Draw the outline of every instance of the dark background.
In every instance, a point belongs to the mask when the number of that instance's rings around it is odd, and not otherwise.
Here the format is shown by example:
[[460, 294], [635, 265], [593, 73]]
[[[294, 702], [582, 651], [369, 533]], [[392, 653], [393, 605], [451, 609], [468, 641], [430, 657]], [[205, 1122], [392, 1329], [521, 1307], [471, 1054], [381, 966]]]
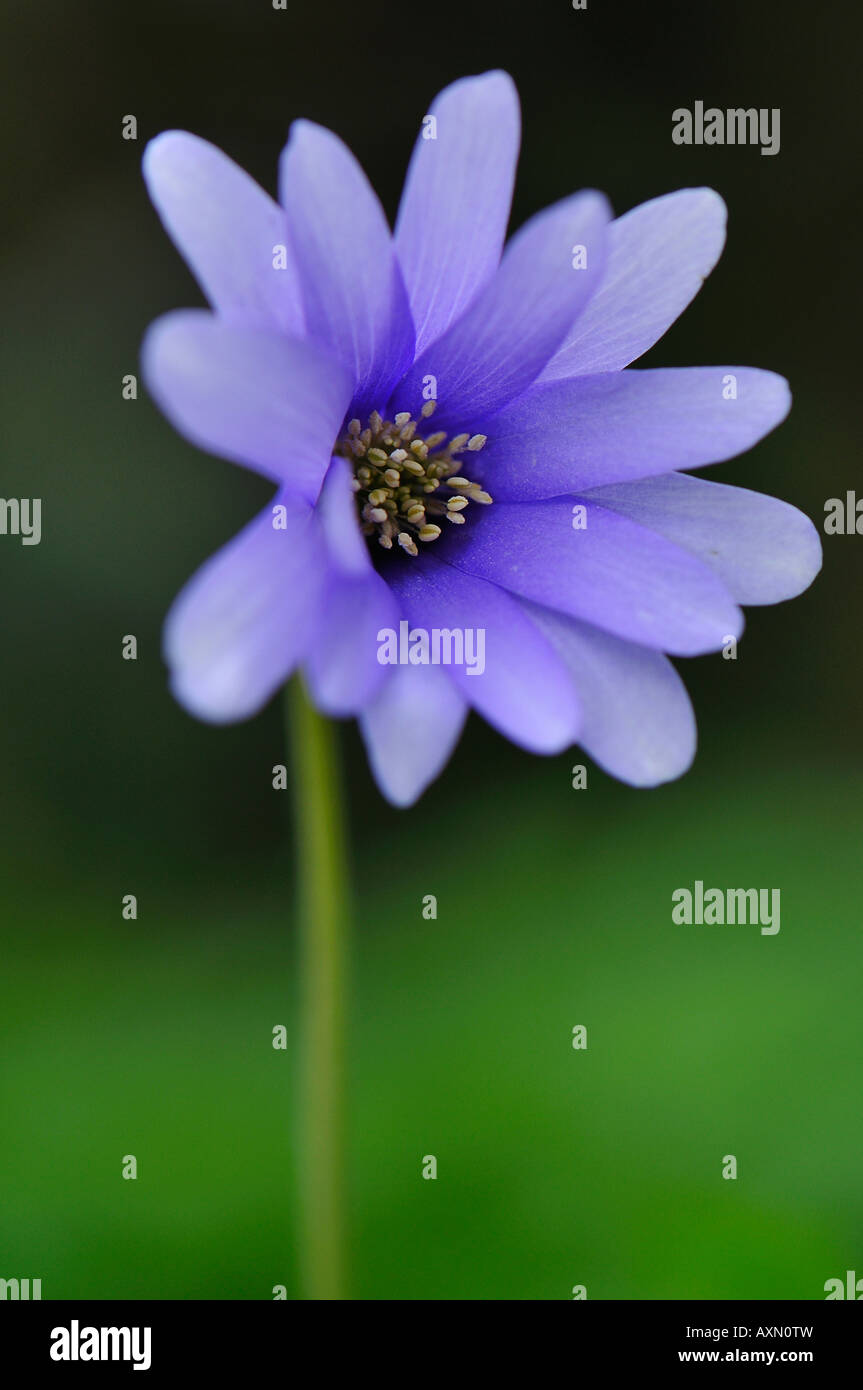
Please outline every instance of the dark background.
[[[276, 162], [292, 119], [311, 116], [346, 138], [394, 215], [408, 154], [434, 93], [456, 77], [502, 65], [519, 86], [525, 127], [512, 225], [582, 185], [606, 190], [617, 212], [676, 187], [710, 183], [729, 203], [729, 246], [696, 302], [641, 365], [752, 364], [784, 372], [796, 396], [790, 420], [751, 454], [708, 474], [787, 498], [821, 524], [825, 500], [859, 486], [860, 186], [860, 17], [850, 6], [765, 3], [557, 3], [299, 4], [274, 12], [269, 0], [28, 5], [19, 0], [0, 15], [3, 496], [43, 498], [42, 545], [0, 536], [0, 780], [2, 931], [0, 970], [0, 1277], [42, 1277], [44, 1297], [267, 1298], [276, 1282], [296, 1292], [291, 1201], [295, 974], [289, 798], [271, 789], [271, 766], [285, 760], [281, 704], [227, 731], [196, 724], [170, 700], [159, 652], [162, 617], [185, 578], [269, 499], [264, 481], [185, 445], [145, 398], [120, 398], [148, 322], [201, 296], [149, 205], [139, 171], [146, 139], [177, 126], [212, 139], [275, 193]], [[354, 1000], [351, 1026], [354, 1294], [367, 1298], [566, 1298], [576, 1282], [593, 1298], [819, 1298], [826, 1279], [863, 1266], [860, 980], [861, 538], [825, 537], [825, 569], [808, 594], [783, 608], [751, 610], [737, 662], [710, 657], [680, 663], [699, 716], [700, 756], [686, 779], [658, 791], [632, 791], [590, 766], [587, 792], [572, 791], [569, 768], [582, 754], [532, 760], [473, 718], [448, 769], [414, 810], [395, 813], [378, 796], [353, 725], [343, 735], [357, 885]], [[780, 886], [782, 932], [672, 926], [670, 892], [701, 877], [707, 884]], [[674, 146], [670, 113], [699, 99], [712, 106], [781, 107], [781, 149]], [[421, 920], [422, 894], [439, 894], [439, 921]], [[587, 1053], [568, 1045], [575, 1022], [589, 1026]], [[439, 1157], [438, 1183], [419, 1178], [425, 1153]], [[289, 1027], [288, 1054], [271, 1049], [273, 1024]], [[721, 1181], [723, 1154], [738, 1156], [738, 1182]], [[138, 922], [121, 920], [121, 897], [138, 895]], [[138, 636], [138, 662], [120, 660], [125, 633]], [[139, 1158], [137, 1183], [119, 1177], [125, 1153]], [[138, 117], [138, 142], [120, 137], [125, 114]]]

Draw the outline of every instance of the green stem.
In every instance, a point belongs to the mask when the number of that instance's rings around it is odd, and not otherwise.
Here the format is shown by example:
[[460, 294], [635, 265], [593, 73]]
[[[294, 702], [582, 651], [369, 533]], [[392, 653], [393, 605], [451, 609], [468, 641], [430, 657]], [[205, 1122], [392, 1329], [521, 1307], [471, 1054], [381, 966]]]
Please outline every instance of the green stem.
[[293, 775], [302, 1000], [299, 1130], [300, 1259], [303, 1297], [316, 1300], [334, 1300], [346, 1298], [346, 1271], [344, 1070], [348, 881], [335, 730], [332, 722], [317, 714], [298, 678], [291, 683], [289, 698]]

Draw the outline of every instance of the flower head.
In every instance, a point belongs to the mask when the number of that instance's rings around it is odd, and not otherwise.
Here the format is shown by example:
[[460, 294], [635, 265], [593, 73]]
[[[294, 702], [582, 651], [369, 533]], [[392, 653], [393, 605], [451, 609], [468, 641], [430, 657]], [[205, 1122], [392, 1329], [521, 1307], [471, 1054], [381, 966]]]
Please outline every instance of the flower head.
[[[201, 284], [213, 310], [170, 313], [151, 327], [142, 350], [146, 382], [167, 417], [194, 444], [262, 473], [277, 486], [272, 503], [196, 574], [177, 599], [166, 622], [165, 649], [175, 695], [194, 715], [216, 723], [248, 718], [299, 667], [319, 708], [335, 716], [358, 715], [378, 785], [396, 804], [411, 804], [447, 762], [470, 706], [529, 751], [551, 755], [579, 742], [608, 772], [635, 785], [653, 785], [682, 774], [695, 754], [695, 721], [682, 683], [667, 658], [716, 651], [743, 630], [739, 605], [776, 603], [805, 589], [821, 565], [818, 536], [808, 518], [781, 501], [682, 473], [744, 452], [779, 422], [790, 407], [787, 383], [771, 372], [741, 367], [628, 370], [685, 308], [721, 254], [725, 206], [710, 189], [687, 189], [646, 203], [615, 221], [600, 193], [579, 192], [532, 218], [503, 248], [519, 141], [518, 101], [508, 75], [494, 72], [454, 83], [435, 100], [413, 152], [394, 234], [360, 166], [337, 136], [305, 120], [295, 123], [281, 161], [279, 204], [214, 147], [184, 132], [167, 132], [150, 143], [143, 158], [146, 182], [163, 222]], [[483, 668], [458, 660], [467, 633], [483, 634]], [[382, 661], [382, 633], [407, 635], [395, 665]]]

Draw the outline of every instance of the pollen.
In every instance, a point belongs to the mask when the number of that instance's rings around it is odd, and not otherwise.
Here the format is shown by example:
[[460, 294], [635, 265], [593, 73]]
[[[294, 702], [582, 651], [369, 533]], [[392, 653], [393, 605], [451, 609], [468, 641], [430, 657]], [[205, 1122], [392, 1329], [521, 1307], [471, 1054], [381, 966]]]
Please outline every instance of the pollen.
[[420, 547], [438, 539], [444, 528], [438, 521], [464, 525], [469, 504], [490, 505], [493, 497], [463, 472], [460, 454], [480, 452], [486, 442], [486, 435], [462, 433], [449, 438], [446, 432], [419, 433], [433, 413], [437, 403], [429, 400], [416, 420], [407, 412], [399, 412], [391, 422], [373, 410], [365, 426], [360, 419], [352, 419], [333, 452], [350, 460], [354, 469], [352, 483], [361, 530], [368, 539], [389, 551], [396, 545], [408, 556], [417, 557]]

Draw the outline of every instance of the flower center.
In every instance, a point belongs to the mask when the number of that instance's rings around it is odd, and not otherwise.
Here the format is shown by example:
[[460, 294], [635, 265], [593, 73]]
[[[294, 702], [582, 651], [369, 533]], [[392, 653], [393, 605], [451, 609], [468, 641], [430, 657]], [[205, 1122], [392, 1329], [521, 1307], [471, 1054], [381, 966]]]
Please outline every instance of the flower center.
[[418, 556], [417, 542], [430, 543], [442, 534], [442, 521], [463, 526], [469, 502], [491, 505], [493, 498], [461, 472], [460, 453], [480, 451], [486, 442], [485, 435], [461, 433], [449, 439], [443, 430], [423, 436], [417, 433], [420, 423], [432, 415], [437, 402], [429, 401], [423, 406], [419, 422], [403, 411], [392, 421], [384, 420], [377, 411], [372, 411], [365, 429], [359, 419], [350, 420], [346, 434], [338, 441], [334, 452], [351, 460], [355, 471], [352, 481], [362, 533], [389, 551], [395, 541], [410, 556]]

